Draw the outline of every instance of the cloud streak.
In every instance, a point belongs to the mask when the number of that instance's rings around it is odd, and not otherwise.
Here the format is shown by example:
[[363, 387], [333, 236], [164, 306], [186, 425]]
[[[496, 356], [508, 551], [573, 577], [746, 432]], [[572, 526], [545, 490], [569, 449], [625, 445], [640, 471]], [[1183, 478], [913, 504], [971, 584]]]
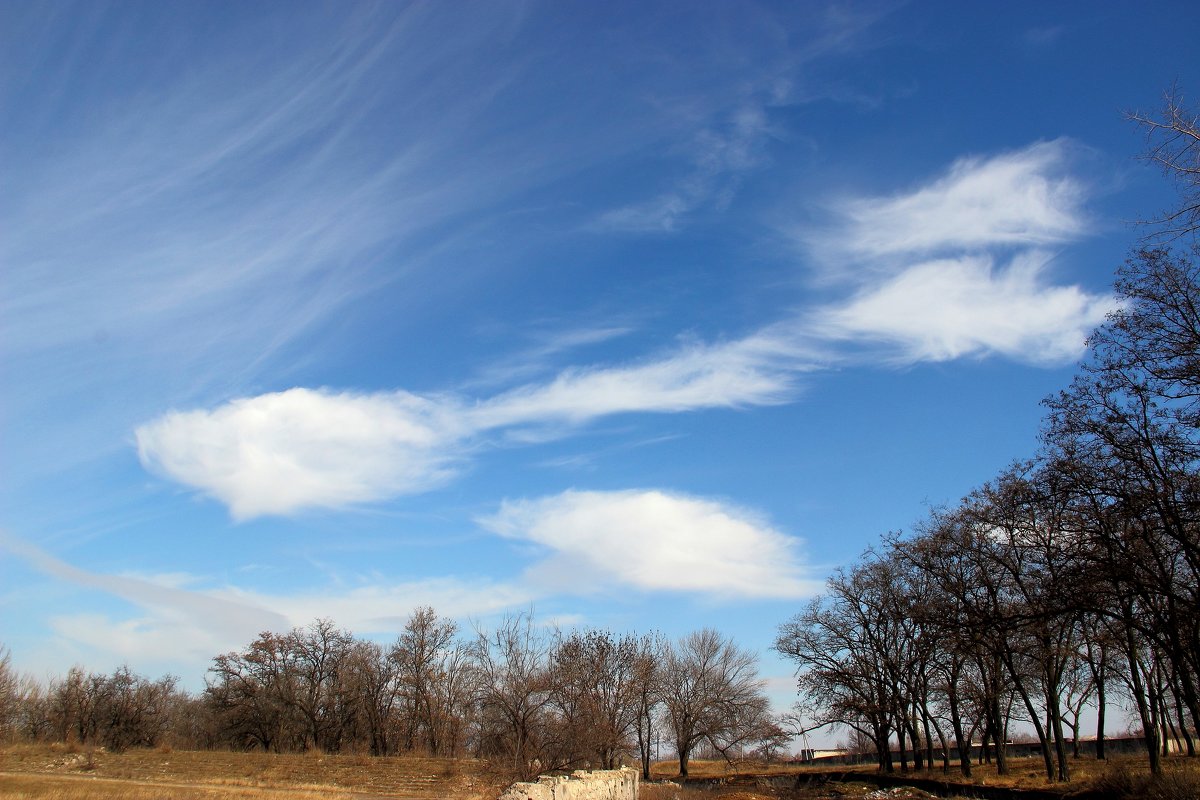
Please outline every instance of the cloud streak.
[[0, 535], [0, 546], [45, 574], [74, 585], [116, 596], [147, 612], [144, 617], [113, 624], [105, 615], [93, 613], [55, 615], [50, 620], [55, 631], [68, 638], [131, 659], [147, 655], [161, 656], [165, 653], [202, 659], [254, 637], [262, 630], [283, 629], [289, 621], [286, 617], [260, 604], [214, 594], [193, 591], [151, 579], [91, 572], [67, 563], [24, 541], [8, 535]]
[[[1037, 365], [1065, 364], [1080, 355], [1087, 335], [1113, 306], [1111, 297], [1049, 282], [1050, 255], [1033, 245], [1065, 241], [1086, 231], [1080, 185], [1065, 172], [1071, 147], [1059, 140], [988, 158], [961, 159], [942, 175], [904, 195], [844, 201], [836, 238], [842, 262], [859, 265], [857, 287], [848, 297], [798, 314], [739, 339], [716, 344], [690, 343], [641, 362], [566, 369], [550, 380], [528, 383], [479, 399], [452, 393], [419, 395], [408, 392], [359, 393], [301, 388], [233, 400], [214, 409], [173, 412], [139, 426], [135, 433], [142, 464], [163, 476], [199, 490], [227, 505], [235, 519], [287, 514], [309, 508], [341, 508], [429, 490], [445, 484], [469, 464], [476, 446], [485, 441], [510, 445], [554, 438], [606, 416], [631, 413], [682, 413], [704, 409], [757, 407], [792, 401], [799, 375], [847, 356], [844, 348], [853, 347], [880, 361], [905, 364], [997, 355]], [[583, 343], [626, 332], [621, 328], [599, 328], [581, 338]], [[568, 335], [562, 347], [578, 343]]]
[[728, 204], [742, 176], [760, 165], [763, 160], [761, 153], [770, 130], [765, 108], [747, 104], [733, 114], [727, 125], [705, 129], [696, 135], [688, 150], [692, 164], [690, 173], [669, 190], [650, 200], [610, 210], [600, 215], [594, 227], [604, 230], [671, 233], [677, 230], [693, 212], [707, 206], [722, 207]]
[[504, 432], [511, 437], [546, 437], [612, 414], [682, 412], [702, 409], [770, 405], [788, 401], [796, 390], [795, 371], [804, 367], [794, 346], [761, 334], [721, 345], [692, 345], [654, 360], [628, 366], [566, 371], [548, 383], [527, 385], [478, 402], [450, 394], [422, 396], [402, 391], [369, 394], [300, 388], [234, 400], [212, 410], [170, 412], [135, 429], [139, 457], [146, 468], [201, 491], [227, 505], [235, 519], [286, 514], [308, 508], [339, 508], [428, 490], [447, 482], [466, 461], [469, 448], [482, 436]]

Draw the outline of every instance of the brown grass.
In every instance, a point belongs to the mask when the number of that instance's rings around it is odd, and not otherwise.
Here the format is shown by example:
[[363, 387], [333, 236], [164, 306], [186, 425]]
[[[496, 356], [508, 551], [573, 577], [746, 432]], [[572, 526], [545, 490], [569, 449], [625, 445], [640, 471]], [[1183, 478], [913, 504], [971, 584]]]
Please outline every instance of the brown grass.
[[19, 774], [15, 775], [0, 775], [0, 797], [18, 800], [161, 800], [166, 797], [175, 800], [285, 800], [289, 798], [308, 800], [327, 798], [331, 800], [361, 800], [365, 795], [319, 789], [305, 790], [296, 789], [200, 786], [159, 782], [136, 782], [120, 779], [89, 778], [80, 776]]
[[495, 797], [500, 791], [479, 761], [460, 759], [404, 757], [375, 758], [314, 753], [299, 755], [191, 751], [133, 750], [117, 754], [95, 749], [61, 745], [19, 745], [0, 749], [0, 797], [63, 800], [86, 797], [108, 800], [138, 800], [167, 797], [188, 800], [220, 800], [308, 798], [326, 797], [362, 800], [383, 797], [414, 799], [482, 800]]
[[[271, 800], [378, 800], [385, 797], [406, 800], [485, 800], [496, 797], [503, 788], [480, 761], [417, 757], [375, 758], [360, 754], [330, 755], [315, 752], [299, 755], [180, 751], [165, 748], [114, 753], [76, 745], [20, 745], [0, 749], [0, 798], [19, 800]], [[1058, 786], [1066, 793], [1094, 787], [1112, 794], [1168, 800], [1196, 797], [1200, 781], [1200, 759], [1168, 758], [1166, 778], [1151, 786], [1144, 757], [1121, 756], [1102, 763], [1089, 758], [1072, 761], [1073, 782]], [[874, 767], [837, 768], [743, 762], [693, 761], [690, 766], [691, 778], [726, 778], [728, 785], [713, 787], [644, 784], [642, 800], [771, 800], [785, 793], [754, 784], [753, 777], [825, 771], [875, 772]], [[973, 783], [1028, 788], [1047, 788], [1040, 759], [1012, 759], [1010, 776], [997, 776], [993, 765], [975, 765]], [[863, 797], [875, 788], [852, 782], [812, 791], [812, 797]], [[676, 780], [677, 762], [656, 763], [651, 772], [656, 780]], [[917, 777], [958, 780], [956, 771], [945, 777], [939, 769], [911, 774]]]
[[[1165, 761], [1164, 776], [1156, 781], [1150, 781], [1148, 762], [1145, 756], [1122, 755], [1099, 761], [1088, 757], [1070, 761], [1072, 780], [1066, 784], [1053, 784], [1046, 780], [1043, 762], [1040, 757], [1009, 759], [1010, 773], [1005, 776], [998, 775], [994, 764], [974, 765], [971, 781], [963, 780], [954, 763], [949, 774], [943, 774], [940, 765], [934, 769], [907, 773], [913, 777], [960, 783], [1030, 789], [1034, 788], [1061, 791], [1066, 795], [1088, 789], [1095, 789], [1115, 798], [1122, 796], [1167, 800], [1200, 798], [1200, 759], [1173, 757]], [[689, 777], [693, 779], [721, 779], [727, 782], [727, 792], [741, 791], [754, 776], [841, 772], [873, 774], [877, 771], [874, 765], [861, 765], [849, 767], [754, 763], [750, 762], [692, 761], [689, 765]], [[712, 796], [712, 790], [686, 787], [679, 789], [647, 786], [646, 800], [687, 800], [693, 792], [696, 798]], [[651, 775], [654, 780], [678, 781], [678, 763], [667, 761], [652, 765]], [[864, 784], [837, 786], [838, 796], [853, 796], [874, 789]], [[768, 797], [773, 794], [768, 790], [756, 790], [755, 797]], [[835, 794], [827, 789], [823, 796]]]

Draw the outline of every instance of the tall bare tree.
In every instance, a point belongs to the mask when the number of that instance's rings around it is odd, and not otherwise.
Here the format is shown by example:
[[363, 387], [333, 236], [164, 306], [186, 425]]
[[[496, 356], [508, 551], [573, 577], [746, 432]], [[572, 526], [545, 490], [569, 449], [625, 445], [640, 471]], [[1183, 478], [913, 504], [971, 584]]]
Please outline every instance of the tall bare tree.
[[648, 634], [639, 638], [634, 662], [632, 679], [636, 710], [635, 715], [636, 738], [643, 780], [650, 780], [650, 770], [655, 734], [655, 720], [661, 701], [662, 672], [660, 664], [660, 657], [668, 643], [661, 634]]
[[228, 744], [234, 747], [254, 747], [277, 752], [290, 749], [294, 746], [289, 737], [291, 710], [289, 699], [291, 689], [287, 684], [285, 638], [265, 631], [243, 651], [215, 656], [206, 681], [206, 697]]
[[458, 625], [448, 618], [439, 618], [431, 607], [420, 607], [413, 612], [389, 653], [389, 658], [396, 666], [406, 721], [406, 748], [411, 749], [420, 746], [435, 755], [456, 753], [461, 743], [461, 720], [469, 695], [469, 680], [466, 645], [456, 640]]
[[615, 769], [624, 754], [632, 750], [632, 735], [637, 727], [646, 679], [643, 644], [633, 633], [618, 637], [608, 631], [586, 630], [559, 637], [551, 655], [552, 701], [562, 718], [574, 760], [605, 769]]
[[768, 723], [768, 702], [758, 676], [756, 653], [742, 649], [713, 629], [703, 629], [684, 636], [664, 653], [661, 682], [661, 698], [668, 727], [676, 748], [681, 776], [687, 777], [690, 755], [698, 743], [706, 742], [727, 758], [731, 749], [759, 737]]
[[560, 766], [562, 753], [556, 746], [556, 735], [548, 725], [551, 688], [549, 665], [550, 641], [545, 631], [535, 627], [530, 613], [507, 616], [492, 632], [478, 628], [470, 652], [477, 676], [475, 701], [479, 717], [480, 754], [497, 759], [515, 775], [523, 779]]

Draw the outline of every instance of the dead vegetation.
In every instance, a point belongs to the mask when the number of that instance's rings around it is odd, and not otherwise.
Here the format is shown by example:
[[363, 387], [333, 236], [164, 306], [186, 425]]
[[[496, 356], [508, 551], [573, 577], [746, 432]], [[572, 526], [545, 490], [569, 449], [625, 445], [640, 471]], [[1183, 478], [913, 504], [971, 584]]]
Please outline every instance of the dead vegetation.
[[[882, 789], [869, 779], [878, 773], [876, 766], [826, 767], [777, 763], [693, 761], [688, 783], [679, 781], [677, 765], [668, 761], [654, 764], [651, 783], [643, 784], [642, 800], [702, 800], [709, 798], [724, 800], [765, 800], [784, 797], [793, 800], [828, 800], [832, 798], [926, 798], [934, 796], [918, 788], [893, 787]], [[994, 764], [976, 765], [972, 779], [965, 781], [959, 776], [944, 774], [941, 769], [915, 771], [890, 777], [932, 780], [943, 783], [1055, 792], [1066, 798], [1076, 795], [1111, 798], [1115, 800], [1194, 800], [1200, 796], [1200, 759], [1177, 757], [1166, 760], [1162, 776], [1152, 777], [1144, 757], [1129, 754], [1100, 761], [1085, 758], [1072, 761], [1072, 783], [1048, 783], [1039, 758], [1010, 759], [1008, 775], [998, 775]], [[823, 773], [843, 775], [836, 783], [815, 783], [808, 789], [795, 790], [777, 781], [763, 780], [788, 775], [818, 775]], [[861, 782], [853, 779], [855, 774], [863, 775]]]
[[[0, 749], [0, 797], [28, 800], [154, 800], [168, 796], [174, 800], [374, 800], [378, 798], [470, 800], [489, 800], [499, 795], [505, 782], [477, 760], [407, 756], [374, 758], [366, 755], [286, 754], [138, 749], [117, 753], [82, 745], [15, 745]], [[876, 770], [871, 766], [832, 769], [781, 763], [692, 761], [690, 782], [678, 781], [676, 761], [655, 763], [652, 782], [642, 784], [642, 800], [829, 800], [833, 798], [894, 798], [898, 800], [932, 797], [919, 789], [881, 789], [868, 779]], [[1130, 755], [1101, 762], [1084, 758], [1073, 763], [1074, 780], [1068, 785], [1048, 786], [1037, 759], [1017, 759], [1009, 775], [997, 776], [994, 766], [979, 765], [971, 784], [1022, 789], [1050, 789], [1070, 793], [1091, 790], [1106, 797], [1181, 800], [1200, 797], [1200, 764], [1197, 759], [1170, 758], [1162, 777], [1152, 782], [1144, 759]], [[799, 790], [766, 779], [823, 772], [863, 773], [863, 779], [823, 783]], [[909, 773], [910, 777], [942, 780], [948, 777], [937, 770]]]
[[155, 749], [134, 749], [114, 754], [103, 749], [66, 745], [16, 745], [0, 750], [0, 797], [63, 800], [87, 797], [108, 800], [138, 800], [168, 796], [185, 800], [261, 798], [354, 798], [361, 800], [383, 797], [417, 800], [444, 798], [451, 800], [485, 800], [498, 795], [500, 787], [481, 762], [465, 759], [307, 754], [281, 754]]

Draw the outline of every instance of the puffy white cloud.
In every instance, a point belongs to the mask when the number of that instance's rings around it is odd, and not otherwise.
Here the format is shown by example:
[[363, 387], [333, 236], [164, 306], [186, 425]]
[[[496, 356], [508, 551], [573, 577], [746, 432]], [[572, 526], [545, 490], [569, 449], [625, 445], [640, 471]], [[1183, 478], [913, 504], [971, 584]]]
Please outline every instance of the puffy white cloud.
[[819, 591], [819, 586], [805, 578], [796, 540], [772, 528], [764, 519], [750, 511], [713, 500], [652, 490], [607, 491], [569, 491], [549, 497], [504, 502], [497, 514], [477, 520], [486, 528], [504, 536], [533, 543], [549, 550], [551, 555], [534, 571], [540, 580], [570, 586], [618, 583], [645, 590], [699, 592], [727, 596], [787, 598], [805, 596]]
[[836, 222], [827, 230], [805, 237], [824, 260], [827, 273], [858, 288], [851, 296], [816, 310], [804, 324], [817, 339], [859, 342], [879, 349], [870, 354], [901, 363], [998, 354], [1031, 364], [1060, 364], [1080, 357], [1088, 335], [1116, 303], [1110, 295], [1089, 293], [1079, 286], [1054, 286], [1046, 276], [1050, 256], [1039, 248], [1076, 239], [1087, 232], [1084, 185], [1067, 171], [1078, 146], [1061, 139], [986, 158], [959, 158], [946, 173], [910, 192], [890, 197], [854, 198], [835, 205]]
[[1112, 297], [1091, 295], [1075, 286], [1046, 286], [1040, 277], [1047, 258], [1041, 253], [1024, 253], [1014, 258], [1006, 268], [997, 268], [992, 258], [984, 256], [930, 261], [912, 266], [881, 285], [869, 287], [843, 305], [827, 308], [812, 322], [824, 337], [875, 341], [896, 352], [898, 361], [943, 361], [966, 356], [1000, 353], [1017, 360], [1040, 364], [1066, 363], [1080, 356], [1087, 336], [1114, 306]]
[[241, 519], [266, 514], [283, 514], [303, 507], [337, 507], [430, 488], [451, 476], [455, 444], [464, 435], [461, 418], [453, 402], [420, 397], [404, 392], [373, 394], [336, 393], [298, 388], [287, 391], [234, 400], [211, 411], [172, 412], [137, 429], [136, 436], [141, 462], [178, 481], [200, 489], [226, 504], [235, 518]]
[[1068, 140], [1037, 143], [1024, 149], [987, 158], [974, 157], [958, 159], [943, 176], [914, 191], [891, 197], [849, 199], [833, 207], [839, 221], [831, 229], [809, 238], [820, 250], [860, 258], [869, 258], [1004, 246], [1027, 247], [1064, 242], [1080, 237], [1087, 229], [1081, 206], [1086, 196], [1083, 185], [1065, 171], [1074, 147]]
[[169, 413], [138, 428], [135, 433], [141, 463], [169, 478], [198, 489], [226, 504], [236, 519], [287, 513], [306, 508], [336, 508], [428, 490], [448, 480], [465, 456], [465, 448], [475, 438], [500, 429], [574, 425], [621, 412], [663, 412], [783, 402], [793, 389], [796, 356], [785, 343], [761, 335], [718, 346], [692, 346], [639, 365], [566, 371], [549, 383], [527, 385], [474, 404], [450, 395], [420, 396], [401, 391], [369, 394], [299, 388], [235, 400], [213, 409]]

